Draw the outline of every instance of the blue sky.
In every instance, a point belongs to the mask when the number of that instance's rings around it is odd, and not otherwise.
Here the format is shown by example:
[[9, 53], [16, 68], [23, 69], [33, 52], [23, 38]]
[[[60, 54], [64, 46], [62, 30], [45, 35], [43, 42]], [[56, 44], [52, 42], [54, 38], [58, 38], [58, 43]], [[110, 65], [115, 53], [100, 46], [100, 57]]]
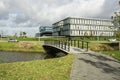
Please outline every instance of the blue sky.
[[50, 25], [50, 26], [57, 21], [58, 21], [67, 17], [76, 17], [93, 18], [105, 18], [109, 19], [113, 14], [114, 16], [114, 12], [119, 10], [118, 1], [120, 0], [0, 0], [0, 35], [2, 31], [5, 35], [11, 34], [9, 35], [12, 35], [16, 33], [19, 35], [20, 31], [25, 31], [30, 37], [30, 35], [32, 36], [39, 31], [39, 26], [42, 25]]

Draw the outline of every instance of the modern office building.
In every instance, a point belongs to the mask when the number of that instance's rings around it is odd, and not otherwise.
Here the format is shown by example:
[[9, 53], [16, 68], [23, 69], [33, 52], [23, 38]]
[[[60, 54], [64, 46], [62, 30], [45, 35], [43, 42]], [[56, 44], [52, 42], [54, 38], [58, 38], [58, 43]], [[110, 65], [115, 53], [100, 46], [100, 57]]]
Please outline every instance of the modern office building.
[[53, 27], [47, 26], [40, 26], [39, 28], [40, 34], [40, 36], [52, 36], [53, 29], [51, 28]]
[[69, 17], [65, 19], [64, 19], [53, 24], [53, 36], [113, 36], [114, 34], [114, 29], [113, 27], [112, 20], [106, 19], [96, 19], [80, 18], [73, 18]]

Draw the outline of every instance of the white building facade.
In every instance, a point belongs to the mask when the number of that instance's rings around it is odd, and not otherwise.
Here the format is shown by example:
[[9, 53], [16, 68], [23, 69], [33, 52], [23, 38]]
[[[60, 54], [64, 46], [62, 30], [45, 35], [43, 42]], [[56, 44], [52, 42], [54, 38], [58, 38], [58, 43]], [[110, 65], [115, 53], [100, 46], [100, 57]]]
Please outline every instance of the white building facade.
[[112, 22], [112, 20], [106, 19], [95, 19], [79, 18], [73, 18], [69, 17], [65, 19], [60, 21], [53, 24], [53, 36], [113, 36], [114, 34], [114, 30]]

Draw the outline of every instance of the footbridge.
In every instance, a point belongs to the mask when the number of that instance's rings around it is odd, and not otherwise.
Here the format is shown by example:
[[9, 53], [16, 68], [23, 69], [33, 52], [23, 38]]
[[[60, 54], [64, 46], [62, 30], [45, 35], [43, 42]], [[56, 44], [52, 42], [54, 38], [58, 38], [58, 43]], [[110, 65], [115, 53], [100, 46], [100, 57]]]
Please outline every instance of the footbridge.
[[47, 40], [45, 41], [44, 42], [43, 47], [47, 53], [54, 53], [63, 52], [67, 54], [70, 53], [80, 53], [86, 51], [88, 51], [88, 48], [89, 42], [77, 40], [68, 40], [64, 41], [56, 40], [49, 41], [51, 40]]

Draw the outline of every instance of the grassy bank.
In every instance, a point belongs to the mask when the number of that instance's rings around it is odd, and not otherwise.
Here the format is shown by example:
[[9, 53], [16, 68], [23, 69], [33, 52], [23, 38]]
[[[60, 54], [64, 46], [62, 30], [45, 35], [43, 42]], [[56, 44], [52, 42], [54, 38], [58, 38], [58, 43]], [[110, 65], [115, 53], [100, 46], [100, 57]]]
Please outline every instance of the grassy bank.
[[120, 51], [102, 51], [101, 53], [108, 55], [120, 61]]
[[43, 47], [42, 49], [42, 45], [41, 45], [37, 42], [0, 42], [0, 50], [3, 51], [15, 51], [28, 52], [44, 52]]
[[98, 42], [100, 43], [95, 42], [97, 43], [93, 42], [95, 43], [90, 43], [89, 49], [93, 51], [97, 52], [108, 55], [118, 60], [120, 60], [120, 51], [115, 49], [116, 48], [118, 48], [118, 46], [114, 47], [116, 46], [110, 46], [108, 43], [107, 45], [105, 41], [105, 44], [100, 44], [104, 42]]
[[0, 64], [0, 80], [69, 80], [71, 68], [71, 65], [73, 61], [74, 57], [73, 55], [67, 55], [67, 56], [59, 58], [50, 59], [44, 60], [39, 60], [27, 62], [23, 62], [11, 63]]

